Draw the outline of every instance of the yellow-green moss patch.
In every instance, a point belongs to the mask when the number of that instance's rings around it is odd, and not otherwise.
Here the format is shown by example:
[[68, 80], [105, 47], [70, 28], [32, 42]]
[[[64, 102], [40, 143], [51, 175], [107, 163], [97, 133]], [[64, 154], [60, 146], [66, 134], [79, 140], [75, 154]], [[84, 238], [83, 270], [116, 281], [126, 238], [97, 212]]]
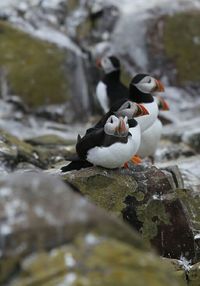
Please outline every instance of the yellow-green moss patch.
[[13, 93], [21, 96], [24, 101], [31, 107], [35, 107], [46, 104], [57, 104], [66, 101], [69, 96], [68, 88], [67, 73], [65, 67], [66, 53], [60, 50], [54, 45], [35, 39], [24, 33], [15, 29], [6, 23], [0, 22], [0, 68], [3, 68], [7, 74], [9, 84]]
[[178, 72], [178, 82], [181, 84], [187, 83], [189, 81], [196, 82], [200, 82], [200, 19], [200, 12], [188, 12], [174, 15], [166, 18], [164, 28], [164, 48], [166, 53], [168, 57], [174, 61]]

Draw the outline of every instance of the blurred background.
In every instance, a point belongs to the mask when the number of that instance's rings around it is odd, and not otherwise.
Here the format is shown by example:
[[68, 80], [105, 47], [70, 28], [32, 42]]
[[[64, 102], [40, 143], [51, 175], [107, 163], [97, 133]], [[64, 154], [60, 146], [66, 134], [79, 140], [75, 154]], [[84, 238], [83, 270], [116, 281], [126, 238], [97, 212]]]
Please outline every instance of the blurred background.
[[[5, 283], [16, 277], [15, 286], [42, 286], [96, 285], [111, 286], [134, 285], [175, 285], [199, 285], [200, 264], [192, 264], [200, 261], [200, 96], [200, 0], [15, 0], [0, 0], [0, 285], [9, 285]], [[164, 97], [170, 106], [170, 111], [159, 113], [164, 126], [162, 139], [155, 155], [155, 168], [145, 163], [136, 167], [132, 165], [133, 170], [108, 171], [98, 168], [93, 168], [58, 176], [61, 166], [66, 164], [66, 157], [75, 152], [75, 145], [78, 133], [83, 135], [86, 129], [96, 122], [102, 114], [95, 96], [95, 88], [102, 75], [95, 65], [96, 59], [113, 54], [121, 59], [122, 69], [122, 81], [128, 85], [132, 77], [138, 72], [149, 73], [162, 81], [165, 86]], [[175, 279], [172, 269], [162, 264], [161, 259], [154, 255], [139, 236], [114, 216], [122, 218], [139, 231], [147, 243], [151, 242], [161, 256], [173, 258], [171, 262], [177, 271]], [[88, 201], [74, 192], [85, 195]], [[105, 210], [100, 209], [96, 206], [102, 206]], [[96, 204], [91, 204], [90, 199]]]
[[160, 115], [165, 125], [163, 139], [156, 154], [156, 161], [159, 166], [168, 164], [175, 161], [197, 186], [200, 174], [198, 166], [200, 146], [200, 98], [200, 0], [133, 0], [26, 0], [0, 0], [0, 127], [7, 135], [16, 136], [15, 140], [22, 140], [36, 149], [35, 156], [30, 159], [28, 154], [21, 152], [21, 157], [16, 159], [16, 154], [11, 141], [8, 145], [2, 138], [1, 172], [9, 172], [19, 168], [30, 168], [39, 167], [45, 169], [64, 160], [65, 156], [73, 150], [76, 139], [78, 133], [84, 134], [85, 129], [95, 122], [101, 114], [101, 110], [95, 98], [95, 88], [97, 83], [102, 76], [95, 65], [95, 60], [105, 55], [115, 54], [120, 58], [123, 67], [122, 74], [122, 79], [127, 85], [132, 76], [139, 72], [146, 72], [161, 79], [166, 87], [165, 97], [170, 105], [170, 111]]

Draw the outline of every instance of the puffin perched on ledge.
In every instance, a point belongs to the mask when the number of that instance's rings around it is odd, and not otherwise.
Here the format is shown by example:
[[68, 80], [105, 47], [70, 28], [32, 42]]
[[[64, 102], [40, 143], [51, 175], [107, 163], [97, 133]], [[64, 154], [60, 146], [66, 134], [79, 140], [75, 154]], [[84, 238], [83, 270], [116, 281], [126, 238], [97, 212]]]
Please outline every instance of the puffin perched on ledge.
[[136, 153], [140, 143], [140, 136], [141, 136], [139, 124], [133, 119], [128, 123], [128, 119], [126, 116], [125, 118], [121, 117], [119, 118], [114, 115], [111, 115], [106, 122], [103, 128], [98, 128], [87, 134], [82, 138], [79, 135], [78, 140], [76, 145], [76, 149], [79, 160], [73, 161], [68, 165], [61, 168], [61, 172], [65, 172], [76, 169], [76, 170], [93, 165], [100, 166], [105, 168], [112, 169], [121, 167]]
[[137, 74], [132, 80], [129, 87], [129, 98], [135, 102], [142, 104], [148, 111], [149, 115], [136, 119], [140, 125], [142, 133], [141, 138], [141, 143], [137, 155], [142, 158], [153, 155], [154, 154], [161, 136], [162, 130], [162, 124], [158, 118], [158, 105], [163, 110], [168, 110], [169, 108], [167, 103], [162, 97], [154, 96], [154, 93], [160, 92], [164, 92], [164, 87], [162, 83], [158, 80], [152, 77], [147, 74]]
[[121, 72], [120, 68], [121, 68], [119, 59], [117, 57], [113, 56], [108, 56], [110, 57], [105, 57], [100, 60], [97, 60], [97, 67], [101, 68], [103, 71], [105, 75], [103, 79], [97, 84], [96, 91], [96, 96], [100, 105], [104, 112], [106, 114], [113, 105], [115, 103], [121, 99], [128, 98], [129, 92], [128, 88], [121, 82], [120, 77]]
[[[146, 109], [142, 106], [133, 102], [125, 100], [122, 100], [116, 104], [95, 126], [87, 130], [85, 135], [81, 138], [79, 134], [76, 146], [77, 156], [73, 158], [69, 158], [70, 164], [61, 168], [61, 172], [66, 172], [72, 170], [77, 170], [88, 167], [94, 165], [102, 166], [108, 168], [114, 168], [121, 167], [121, 160], [124, 164], [132, 158], [139, 148], [141, 135], [140, 127], [137, 122], [134, 118], [134, 116], [142, 116], [148, 113]], [[125, 143], [124, 138], [119, 139], [124, 136], [118, 131], [125, 128], [117, 127], [117, 123], [124, 127], [129, 128], [129, 137], [126, 138], [130, 139]], [[105, 142], [112, 139], [112, 148], [105, 143]], [[125, 117], [125, 124], [123, 124], [122, 117]], [[122, 158], [122, 159], [115, 162], [116, 158]], [[133, 146], [129, 147], [131, 142]], [[113, 132], [115, 127], [115, 132]]]

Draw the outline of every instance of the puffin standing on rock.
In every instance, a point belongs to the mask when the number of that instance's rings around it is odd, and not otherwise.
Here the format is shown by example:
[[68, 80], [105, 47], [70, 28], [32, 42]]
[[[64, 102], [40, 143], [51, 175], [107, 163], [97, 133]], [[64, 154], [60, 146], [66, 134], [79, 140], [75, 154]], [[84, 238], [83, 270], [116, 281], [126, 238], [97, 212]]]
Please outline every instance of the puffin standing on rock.
[[[87, 130], [85, 135], [81, 138], [79, 134], [76, 147], [78, 157], [70, 158], [71, 163], [61, 168], [62, 173], [72, 170], [77, 170], [91, 166], [96, 165], [108, 168], [116, 168], [120, 167], [124, 164], [131, 159], [137, 151], [140, 145], [141, 135], [140, 127], [136, 120], [132, 117], [145, 115], [149, 112], [142, 106], [127, 100], [122, 100], [116, 104], [95, 126]], [[121, 118], [125, 117], [125, 119]]]
[[127, 87], [121, 82], [120, 77], [121, 72], [120, 68], [120, 62], [118, 58], [114, 56], [108, 56], [110, 57], [105, 57], [100, 60], [97, 60], [97, 67], [101, 68], [105, 74], [104, 78], [97, 84], [96, 91], [96, 96], [100, 105], [104, 112], [106, 114], [109, 110], [113, 105], [113, 104], [121, 99], [125, 98], [127, 99], [129, 95], [129, 91]]
[[[76, 149], [79, 159], [73, 161], [68, 165], [61, 168], [61, 172], [66, 172], [74, 169], [78, 170], [85, 166], [93, 166], [91, 165], [99, 166], [110, 169], [113, 169], [121, 167], [136, 153], [140, 143], [140, 138], [141, 134], [139, 124], [133, 119], [128, 123], [128, 117], [121, 117], [119, 118], [114, 115], [111, 115], [106, 122], [103, 128], [98, 128], [88, 133], [82, 138], [79, 135], [78, 140], [76, 145]], [[90, 164], [85, 164], [87, 162]]]
[[132, 80], [129, 87], [129, 98], [135, 102], [142, 104], [148, 111], [149, 115], [137, 119], [140, 125], [142, 133], [141, 138], [141, 143], [137, 155], [142, 158], [153, 155], [156, 149], [161, 136], [162, 128], [162, 124], [158, 118], [158, 104], [161, 106], [163, 110], [168, 110], [169, 108], [165, 100], [160, 97], [155, 97], [153, 96], [155, 92], [164, 92], [164, 87], [162, 83], [158, 80], [152, 77], [147, 74], [137, 74]]

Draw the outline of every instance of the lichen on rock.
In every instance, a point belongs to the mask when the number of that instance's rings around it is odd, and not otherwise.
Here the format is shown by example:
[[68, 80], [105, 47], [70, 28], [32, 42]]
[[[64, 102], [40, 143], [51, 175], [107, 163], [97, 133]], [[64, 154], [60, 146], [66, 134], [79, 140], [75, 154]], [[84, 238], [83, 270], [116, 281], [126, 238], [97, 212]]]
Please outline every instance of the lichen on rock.
[[66, 59], [67, 55], [66, 51], [58, 49], [56, 46], [36, 39], [4, 22], [0, 22], [0, 68], [2, 68], [6, 71], [8, 83], [12, 94], [18, 94], [28, 106], [34, 108], [42, 105], [51, 104], [56, 104], [64, 102], [70, 98], [70, 94], [68, 84], [68, 76], [66, 66]]

